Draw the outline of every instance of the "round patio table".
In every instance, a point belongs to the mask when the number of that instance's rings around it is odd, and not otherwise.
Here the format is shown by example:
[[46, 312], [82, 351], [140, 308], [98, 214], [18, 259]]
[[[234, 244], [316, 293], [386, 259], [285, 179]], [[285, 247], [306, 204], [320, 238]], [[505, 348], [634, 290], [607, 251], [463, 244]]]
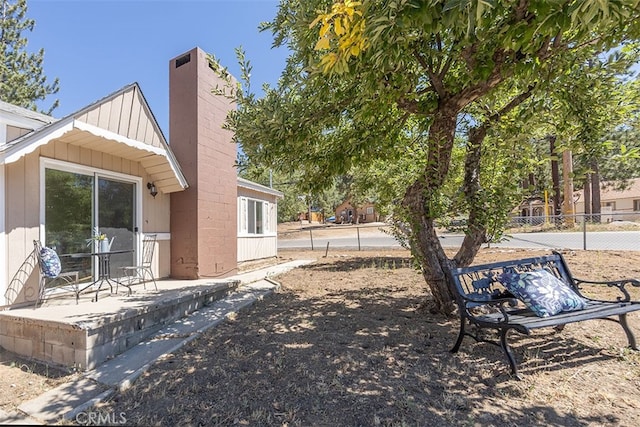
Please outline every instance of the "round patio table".
[[98, 285], [96, 292], [95, 298], [92, 298], [93, 303], [98, 301], [98, 295], [101, 288], [105, 282], [110, 286], [110, 292], [113, 293], [113, 284], [118, 285], [119, 283], [111, 277], [111, 271], [110, 266], [111, 256], [117, 254], [129, 253], [133, 252], [133, 249], [124, 249], [122, 250], [113, 250], [100, 252], [65, 254], [64, 256], [73, 258], [96, 257], [98, 258], [98, 276], [96, 280], [90, 283], [78, 291], [80, 293], [89, 288]]

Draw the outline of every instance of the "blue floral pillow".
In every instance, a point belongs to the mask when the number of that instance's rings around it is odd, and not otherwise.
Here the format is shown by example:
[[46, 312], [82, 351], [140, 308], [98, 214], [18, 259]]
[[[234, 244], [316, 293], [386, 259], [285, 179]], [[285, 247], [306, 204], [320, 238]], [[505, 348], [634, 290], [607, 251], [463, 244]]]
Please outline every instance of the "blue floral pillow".
[[42, 247], [40, 253], [42, 272], [45, 277], [51, 278], [55, 278], [60, 274], [61, 270], [61, 265], [60, 260], [57, 254], [53, 249], [46, 247]]
[[587, 302], [577, 294], [566, 284], [545, 269], [519, 273], [515, 272], [505, 272], [499, 277], [499, 281], [515, 296], [519, 299], [539, 317], [546, 317], [554, 315], [564, 311], [572, 311], [586, 308]]

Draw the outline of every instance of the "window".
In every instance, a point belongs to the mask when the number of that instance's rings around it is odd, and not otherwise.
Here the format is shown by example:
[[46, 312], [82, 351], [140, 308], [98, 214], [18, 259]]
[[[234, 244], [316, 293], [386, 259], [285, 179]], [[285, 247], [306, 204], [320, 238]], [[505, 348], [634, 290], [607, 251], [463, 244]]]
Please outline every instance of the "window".
[[610, 207], [612, 211], [615, 211], [616, 209], [616, 202], [614, 201], [610, 202], [606, 202], [602, 203], [602, 206], [605, 207]]
[[633, 210], [636, 211], [640, 211], [640, 199], [635, 199], [637, 200], [633, 200]]
[[374, 208], [370, 206], [366, 208], [366, 214], [369, 215], [373, 215], [374, 213]]
[[249, 234], [264, 234], [263, 217], [263, 203], [259, 201], [253, 200], [248, 200], [248, 230]]
[[240, 203], [238, 225], [239, 233], [244, 234], [265, 234], [265, 232], [269, 231], [268, 220], [268, 207], [268, 203], [257, 200], [242, 197], [239, 202]]

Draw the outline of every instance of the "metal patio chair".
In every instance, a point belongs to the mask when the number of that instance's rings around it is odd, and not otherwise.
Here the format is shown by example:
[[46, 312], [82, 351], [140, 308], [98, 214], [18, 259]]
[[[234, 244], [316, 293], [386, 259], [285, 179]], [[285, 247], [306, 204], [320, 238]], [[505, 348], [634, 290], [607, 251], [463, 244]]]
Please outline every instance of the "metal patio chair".
[[126, 266], [121, 268], [123, 273], [122, 278], [126, 278], [127, 282], [121, 282], [119, 283], [128, 288], [128, 295], [131, 295], [131, 287], [136, 284], [141, 283], [143, 284], [145, 291], [146, 289], [146, 276], [148, 275], [154, 284], [155, 290], [158, 290], [152, 269], [152, 262], [156, 243], [157, 235], [155, 234], [146, 234], [143, 240], [142, 249], [142, 261], [140, 265], [136, 266]]
[[73, 292], [76, 297], [76, 304], [78, 304], [80, 291], [79, 284], [79, 272], [75, 271], [61, 272], [61, 266], [60, 259], [56, 251], [50, 248], [42, 246], [40, 240], [34, 240], [34, 250], [38, 264], [40, 273], [40, 277], [38, 293], [34, 308], [38, 308], [38, 304], [42, 305], [47, 297], [47, 289], [60, 289]]

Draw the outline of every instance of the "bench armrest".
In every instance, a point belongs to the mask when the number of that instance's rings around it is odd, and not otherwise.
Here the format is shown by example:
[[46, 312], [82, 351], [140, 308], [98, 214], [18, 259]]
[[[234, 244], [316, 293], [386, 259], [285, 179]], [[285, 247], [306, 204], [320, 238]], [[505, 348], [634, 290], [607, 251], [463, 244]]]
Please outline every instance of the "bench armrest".
[[617, 297], [617, 302], [627, 302], [631, 301], [631, 297], [626, 288], [624, 287], [629, 284], [636, 287], [640, 287], [640, 280], [632, 279], [625, 279], [613, 281], [593, 281], [585, 280], [574, 278], [574, 282], [577, 287], [583, 284], [592, 285], [605, 285], [609, 287], [617, 287], [624, 296], [625, 297]]

